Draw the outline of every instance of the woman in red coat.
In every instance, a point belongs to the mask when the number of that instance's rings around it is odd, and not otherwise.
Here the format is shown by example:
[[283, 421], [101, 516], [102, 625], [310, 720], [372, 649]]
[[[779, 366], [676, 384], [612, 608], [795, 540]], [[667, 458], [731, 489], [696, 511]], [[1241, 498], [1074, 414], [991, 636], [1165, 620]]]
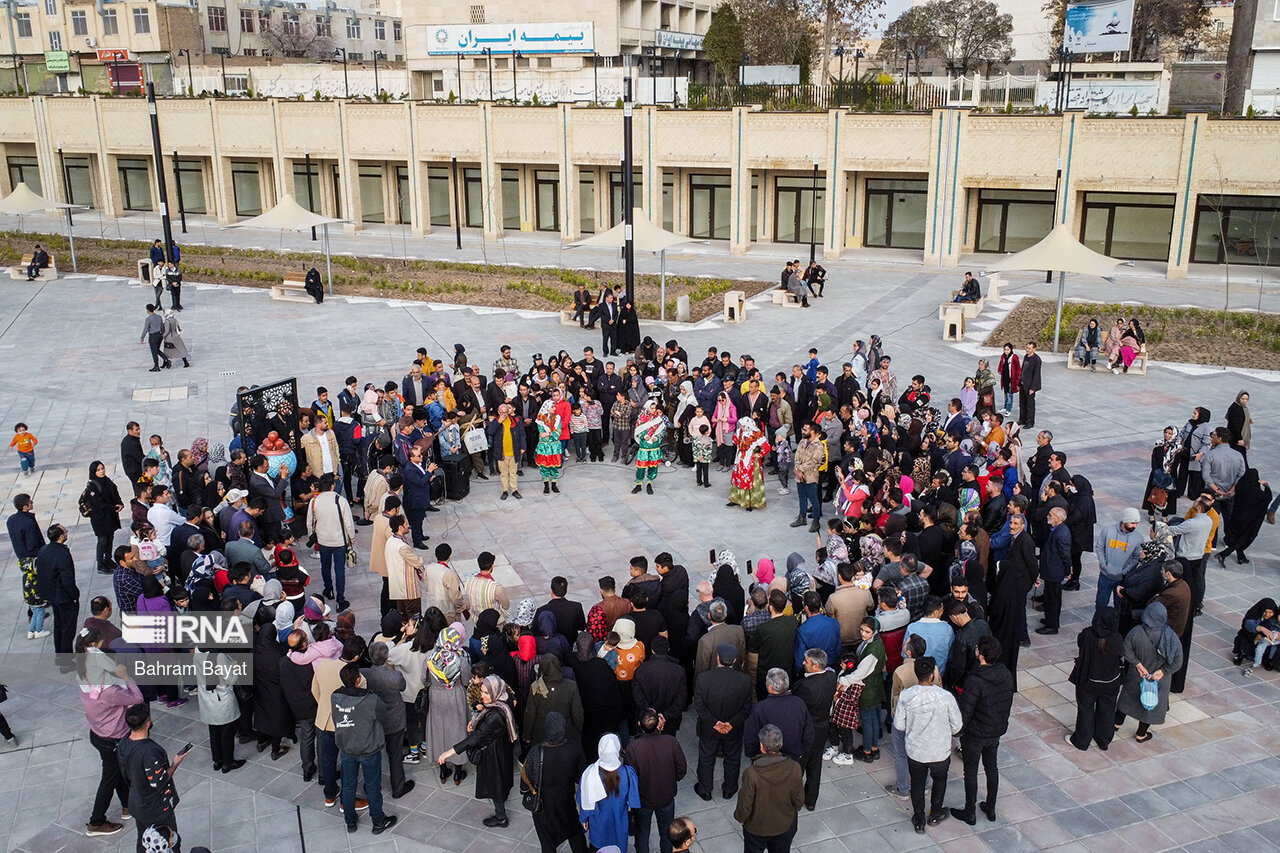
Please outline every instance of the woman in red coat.
[[1012, 411], [1014, 396], [1020, 389], [1021, 367], [1020, 360], [1011, 343], [1006, 343], [1003, 348], [998, 370], [1000, 385], [1004, 395], [1003, 413], [1006, 417], [1010, 415]]

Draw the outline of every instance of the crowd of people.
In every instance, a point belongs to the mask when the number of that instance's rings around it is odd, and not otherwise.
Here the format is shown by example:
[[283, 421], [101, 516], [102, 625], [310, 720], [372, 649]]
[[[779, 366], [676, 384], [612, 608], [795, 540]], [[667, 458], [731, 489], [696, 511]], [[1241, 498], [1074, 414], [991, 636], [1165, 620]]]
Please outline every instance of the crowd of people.
[[[31, 496], [17, 495], [7, 528], [22, 570], [31, 639], [45, 636], [46, 604], [52, 608], [55, 651], [80, 653], [81, 697], [103, 772], [87, 830], [93, 836], [122, 830], [106, 813], [114, 796], [139, 830], [177, 838], [175, 760], [149, 739], [151, 701], [178, 708], [195, 695], [215, 770], [234, 773], [238, 743], [280, 760], [294, 752], [303, 782], [318, 781], [326, 807], [339, 806], [352, 833], [365, 812], [375, 835], [397, 823], [384, 807], [382, 764], [394, 801], [414, 789], [417, 766], [434, 763], [440, 785], [475, 779], [475, 797], [493, 802], [488, 828], [508, 827], [507, 798], [517, 785], [543, 848], [648, 850], [654, 821], [661, 850], [687, 849], [693, 825], [674, 813], [676, 792], [690, 765], [675, 737], [691, 712], [698, 742], [693, 789], [704, 801], [719, 796], [735, 802], [746, 851], [789, 849], [801, 812], [817, 808], [824, 764], [877, 763], [887, 736], [896, 776], [888, 792], [909, 802], [917, 833], [950, 817], [997, 819], [998, 746], [1009, 725], [1021, 647], [1061, 631], [1065, 594], [1080, 591], [1084, 552], [1094, 552], [1099, 570], [1092, 622], [1077, 636], [1076, 723], [1065, 739], [1076, 749], [1106, 748], [1130, 716], [1145, 743], [1185, 684], [1193, 628], [1205, 595], [1207, 557], [1239, 561], [1277, 505], [1249, 461], [1248, 393], [1240, 392], [1220, 428], [1203, 406], [1155, 447], [1144, 503], [1100, 524], [1091, 486], [1043, 429], [1023, 448], [1040, 381], [1034, 343], [1021, 363], [1008, 344], [995, 373], [985, 359], [939, 412], [923, 374], [900, 386], [880, 337], [870, 336], [833, 375], [817, 354], [768, 380], [751, 358], [711, 348], [697, 366], [678, 343], [641, 338], [621, 372], [587, 348], [577, 362], [564, 352], [524, 369], [504, 345], [486, 378], [459, 343], [448, 365], [421, 349], [403, 379], [380, 384], [348, 377], [335, 399], [321, 386], [310, 406], [257, 414], [236, 402], [228, 445], [197, 438], [172, 458], [162, 439], [130, 421], [120, 448], [130, 501], [96, 460], [79, 503], [97, 538], [97, 571], [112, 575], [114, 598], [94, 597], [84, 620], [65, 527], [40, 525]], [[661, 472], [694, 469], [697, 486], [709, 487], [712, 461], [728, 476], [729, 505], [749, 511], [766, 506], [768, 479], [799, 503], [793, 526], [816, 534], [813, 551], [745, 561], [722, 548], [700, 576], [664, 553], [631, 557], [623, 589], [606, 573], [589, 593], [556, 575], [543, 600], [513, 598], [494, 576], [497, 554], [476, 553], [477, 573], [461, 573], [445, 536], [429, 541], [425, 518], [444, 501], [467, 499], [471, 478], [500, 477], [502, 499], [521, 499], [520, 480], [536, 466], [545, 496], [558, 492], [565, 465], [603, 463], [611, 440], [613, 462], [635, 467], [634, 493], [652, 492]], [[135, 685], [110, 656], [139, 650], [123, 642], [113, 614], [184, 612], [237, 612], [253, 624], [254, 684]], [[1233, 652], [1238, 663], [1275, 666], [1280, 634], [1276, 602], [1265, 598], [1246, 613]], [[347, 573], [364, 561], [380, 582], [379, 604], [357, 613], [345, 596]], [[944, 791], [957, 737], [963, 762], [964, 805], [947, 809]], [[292, 437], [296, 471], [271, 450], [275, 435]], [[366, 560], [354, 545], [362, 526], [373, 528]], [[127, 505], [129, 544], [114, 545]], [[217, 657], [221, 651], [145, 648]], [[1022, 394], [1017, 422], [1010, 419], [1014, 391]], [[1028, 605], [1044, 618], [1029, 632]], [[1025, 383], [1034, 357], [1035, 390]]]

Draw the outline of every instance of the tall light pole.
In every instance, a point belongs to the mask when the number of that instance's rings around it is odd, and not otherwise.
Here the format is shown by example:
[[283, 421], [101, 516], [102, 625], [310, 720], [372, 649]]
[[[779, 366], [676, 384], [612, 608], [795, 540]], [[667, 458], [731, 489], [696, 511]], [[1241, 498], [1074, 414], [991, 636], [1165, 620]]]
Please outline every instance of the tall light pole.
[[593, 79], [593, 104], [599, 104], [598, 91], [598, 77], [599, 57], [593, 50], [592, 57]]
[[634, 272], [633, 207], [634, 179], [632, 125], [633, 104], [632, 99], [632, 80], [630, 72], [630, 55], [624, 55], [623, 106], [623, 194], [625, 233], [625, 279], [626, 295], [629, 302], [634, 301]]
[[[66, 203], [72, 204], [70, 181], [69, 176], [64, 157], [62, 144], [58, 142], [57, 149], [60, 169], [62, 173], [65, 189]], [[69, 226], [72, 222], [71, 211], [68, 207], [67, 212]]]
[[226, 70], [225, 63], [226, 53], [219, 53], [219, 55], [221, 66], [221, 73], [222, 91], [225, 97], [228, 93], [227, 89]]
[[188, 74], [187, 83], [188, 94], [194, 97], [194, 88], [191, 59], [191, 54], [189, 49], [180, 49], [177, 56], [186, 56], [186, 61]]
[[452, 182], [456, 248], [461, 250], [461, 224], [459, 190], [458, 175], [458, 169], [456, 151], [451, 151]]
[[513, 82], [513, 88], [512, 103], [514, 105], [519, 103], [518, 95], [517, 76], [517, 61], [521, 56], [520, 52], [513, 49], [512, 53], [511, 62]]
[[819, 163], [816, 154], [813, 163], [811, 204], [810, 241], [810, 253], [809, 260], [811, 264], [815, 262], [816, 256], [816, 203], [818, 188], [818, 177]]
[[[314, 213], [314, 192], [312, 178], [312, 166], [308, 148], [304, 148], [304, 160], [305, 164], [307, 188], [308, 210]], [[311, 239], [315, 242], [317, 238], [315, 226], [311, 226]]]
[[456, 53], [457, 69], [457, 84], [458, 90], [457, 95], [457, 99], [460, 103], [463, 99], [462, 84], [461, 69], [462, 53]]
[[335, 48], [334, 55], [336, 57], [340, 55], [343, 67], [344, 79], [344, 97], [350, 99], [348, 68], [347, 53], [344, 48]]
[[185, 210], [177, 150], [173, 150], [172, 160], [177, 201], [179, 210], [182, 233], [187, 233], [185, 214]]
[[163, 168], [162, 151], [154, 86], [154, 82], [149, 81], [145, 84], [152, 139], [161, 218], [166, 258], [173, 259], [173, 238], [167, 202], [167, 182]]
[[842, 45], [835, 48], [834, 53], [839, 59], [839, 82], [837, 88], [837, 107], [841, 104], [844, 77], [843, 68], [845, 50]]
[[494, 101], [492, 49], [487, 47], [483, 49], [487, 59], [488, 73], [488, 100]]
[[375, 50], [373, 53], [373, 64], [375, 79], [375, 91], [374, 95], [375, 99], [379, 96], [381, 92], [378, 75], [378, 61], [381, 53], [381, 58], [385, 59], [387, 57], [380, 51]]

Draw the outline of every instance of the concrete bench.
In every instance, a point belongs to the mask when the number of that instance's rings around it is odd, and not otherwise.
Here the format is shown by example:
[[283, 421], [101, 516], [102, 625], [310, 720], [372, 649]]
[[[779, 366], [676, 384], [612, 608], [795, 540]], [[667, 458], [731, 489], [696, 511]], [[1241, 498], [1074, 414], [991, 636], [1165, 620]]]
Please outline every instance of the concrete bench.
[[954, 341], [959, 342], [964, 340], [965, 326], [965, 314], [960, 303], [947, 303], [940, 307], [939, 316], [943, 323], [942, 336], [943, 341]]
[[559, 312], [560, 320], [561, 325], [572, 326], [578, 326], [579, 322], [573, 319], [574, 309], [564, 310]]
[[[1141, 375], [1147, 375], [1149, 358], [1147, 348], [1144, 342], [1127, 373]], [[1084, 370], [1087, 368], [1078, 362], [1075, 356], [1075, 338], [1073, 338], [1067, 353], [1068, 357], [1066, 364], [1068, 370]], [[1101, 345], [1098, 358], [1103, 370], [1111, 369], [1105, 354], [1110, 332], [1103, 331], [1101, 335]]]
[[[980, 316], [985, 306], [985, 298], [980, 298], [977, 302], [965, 303], [947, 302], [940, 304], [938, 316], [940, 320], [944, 319], [947, 309], [954, 306], [962, 309], [965, 319], [970, 320], [975, 319]], [[960, 292], [955, 290], [952, 294], [953, 299]]]
[[772, 300], [773, 304], [792, 308], [799, 308], [803, 307], [801, 302], [795, 295], [784, 289], [775, 289], [772, 293]]
[[[20, 264], [9, 268], [9, 273], [12, 280], [27, 280], [27, 269], [31, 262], [33, 255], [29, 253], [22, 256]], [[50, 254], [49, 265], [37, 271], [36, 279], [44, 281], [55, 280], [58, 276], [55, 258]]]
[[306, 291], [305, 278], [285, 277], [280, 284], [271, 286], [271, 296], [272, 300], [315, 304], [315, 299]]

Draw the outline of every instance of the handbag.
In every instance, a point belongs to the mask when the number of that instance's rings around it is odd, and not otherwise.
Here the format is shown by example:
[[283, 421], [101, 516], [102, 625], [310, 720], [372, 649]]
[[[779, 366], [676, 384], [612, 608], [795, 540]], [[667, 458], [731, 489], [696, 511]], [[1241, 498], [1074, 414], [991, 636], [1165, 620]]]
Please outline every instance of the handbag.
[[463, 443], [468, 453], [480, 453], [486, 451], [489, 446], [488, 438], [483, 428], [478, 425], [467, 430], [463, 436]]
[[522, 806], [531, 813], [536, 813], [541, 809], [542, 804], [540, 792], [529, 777], [528, 770], [535, 754], [537, 755], [536, 775], [538, 779], [538, 785], [541, 785], [543, 751], [540, 747], [531, 750], [521, 768], [521, 778], [520, 789]]
[[1159, 697], [1158, 686], [1158, 682], [1144, 677], [1142, 680], [1140, 691], [1140, 701], [1143, 708], [1147, 710], [1152, 710], [1157, 706]]
[[[340, 525], [342, 529], [345, 550], [346, 564], [348, 568], [353, 568], [357, 566], [358, 562], [358, 553], [353, 543], [347, 534], [345, 525], [341, 524], [340, 504], [339, 507]], [[339, 497], [335, 492], [335, 504], [339, 505]]]

